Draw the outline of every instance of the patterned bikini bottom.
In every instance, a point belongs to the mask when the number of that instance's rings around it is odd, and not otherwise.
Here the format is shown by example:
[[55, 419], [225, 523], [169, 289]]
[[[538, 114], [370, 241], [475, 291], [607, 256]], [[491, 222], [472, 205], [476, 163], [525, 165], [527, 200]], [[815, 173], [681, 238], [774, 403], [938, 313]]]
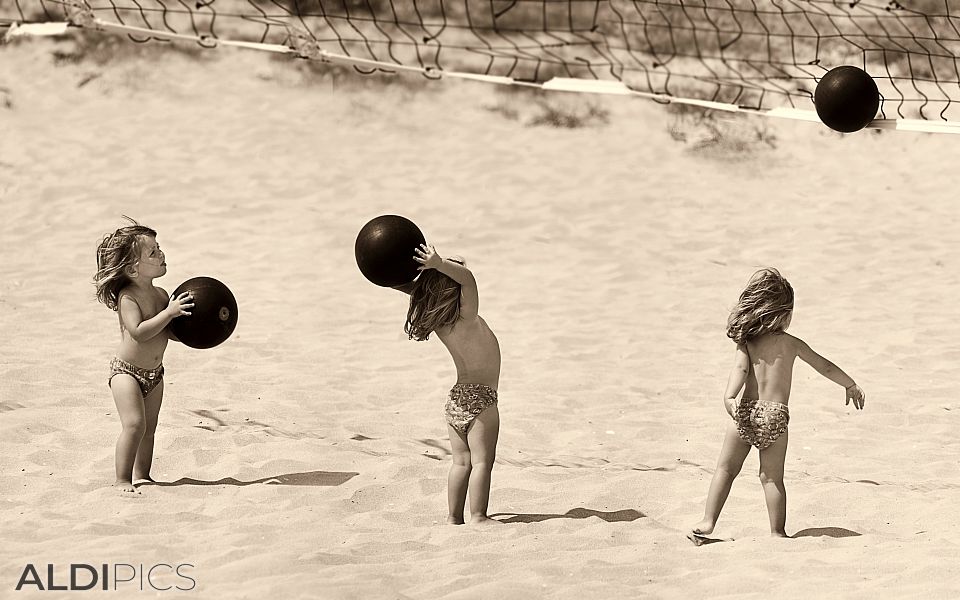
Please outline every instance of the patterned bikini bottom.
[[148, 395], [163, 381], [164, 369], [162, 364], [153, 369], [144, 369], [119, 358], [114, 358], [110, 365], [110, 374], [108, 380], [108, 386], [116, 374], [126, 374], [131, 376], [135, 379], [139, 386], [144, 398]]
[[743, 398], [737, 402], [734, 418], [741, 439], [761, 450], [765, 449], [775, 442], [787, 429], [789, 418], [788, 406], [780, 403], [748, 398]]
[[445, 405], [446, 422], [459, 433], [465, 436], [476, 417], [485, 409], [497, 403], [497, 391], [487, 385], [472, 383], [457, 383], [450, 391], [449, 398]]

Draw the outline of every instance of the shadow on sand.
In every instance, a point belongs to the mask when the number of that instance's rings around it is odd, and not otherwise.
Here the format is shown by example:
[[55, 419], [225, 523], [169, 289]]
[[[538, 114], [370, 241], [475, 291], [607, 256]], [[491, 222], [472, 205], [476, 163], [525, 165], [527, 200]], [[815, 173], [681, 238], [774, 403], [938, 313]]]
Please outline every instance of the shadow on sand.
[[266, 484], [271, 485], [310, 486], [339, 486], [359, 474], [355, 472], [342, 472], [311, 471], [307, 472], [283, 474], [246, 481], [228, 477], [213, 481], [183, 478], [170, 482], [156, 482], [149, 485], [164, 486], [181, 486], [185, 485], [208, 486], [226, 485], [243, 486]]
[[860, 536], [860, 533], [840, 527], [821, 527], [819, 528], [809, 528], [798, 531], [791, 536], [792, 538], [807, 537], [822, 537], [843, 538]]
[[691, 531], [686, 534], [687, 539], [697, 546], [701, 546], [723, 542], [730, 542], [734, 541], [733, 538], [719, 538], [711, 537], [708, 535], [698, 533], [694, 533]]
[[554, 519], [585, 519], [591, 517], [597, 517], [608, 522], [630, 522], [647, 516], [643, 513], [632, 509], [628, 509], [610, 512], [600, 511], [583, 508], [574, 508], [563, 514], [532, 514], [498, 513], [490, 515], [491, 517], [510, 516], [505, 519], [497, 519], [504, 523], [534, 523]]

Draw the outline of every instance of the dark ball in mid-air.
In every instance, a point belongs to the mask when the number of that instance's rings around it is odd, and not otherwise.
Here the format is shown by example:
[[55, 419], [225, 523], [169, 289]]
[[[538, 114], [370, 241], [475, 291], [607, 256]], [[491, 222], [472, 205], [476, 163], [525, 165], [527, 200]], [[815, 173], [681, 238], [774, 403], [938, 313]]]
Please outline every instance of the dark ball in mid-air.
[[848, 133], [857, 131], [863, 128], [875, 118], [879, 107], [879, 90], [873, 78], [863, 70], [854, 66], [846, 65], [832, 69], [818, 82], [814, 96], [815, 107], [820, 120], [830, 128], [840, 132]]

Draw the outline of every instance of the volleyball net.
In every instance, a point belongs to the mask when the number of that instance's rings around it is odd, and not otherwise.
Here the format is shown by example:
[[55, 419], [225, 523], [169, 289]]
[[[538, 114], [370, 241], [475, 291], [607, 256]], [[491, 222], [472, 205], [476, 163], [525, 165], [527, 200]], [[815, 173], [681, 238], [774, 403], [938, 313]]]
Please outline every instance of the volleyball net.
[[69, 29], [94, 29], [128, 36], [131, 42], [148, 43], [166, 42], [193, 43], [206, 47], [235, 46], [348, 65], [363, 73], [414, 71], [431, 78], [454, 77], [572, 92], [630, 95], [724, 110], [817, 121], [812, 99], [818, 80], [831, 68], [847, 64], [861, 67], [875, 79], [881, 94], [880, 114], [872, 127], [960, 133], [960, 3], [956, 0], [845, 1], [815, 0], [0, 0], [0, 37], [61, 33]]

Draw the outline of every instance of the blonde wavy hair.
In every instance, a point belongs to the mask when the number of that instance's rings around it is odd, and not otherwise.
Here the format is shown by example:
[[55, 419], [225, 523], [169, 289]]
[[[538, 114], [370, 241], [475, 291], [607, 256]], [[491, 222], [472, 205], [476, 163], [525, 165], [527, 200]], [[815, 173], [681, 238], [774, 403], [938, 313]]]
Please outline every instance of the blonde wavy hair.
[[143, 246], [141, 241], [144, 236], [156, 237], [157, 231], [139, 224], [131, 218], [123, 215], [130, 225], [119, 228], [112, 233], [105, 236], [97, 248], [97, 270], [94, 280], [98, 300], [114, 311], [118, 310], [119, 292], [132, 281], [126, 273], [127, 267], [136, 265], [140, 258]]
[[788, 322], [794, 306], [794, 291], [789, 282], [774, 268], [763, 268], [753, 274], [740, 296], [737, 304], [728, 317], [726, 335], [739, 344], [768, 333], [782, 331]]
[[[434, 269], [426, 269], [421, 272], [411, 293], [409, 307], [404, 329], [410, 339], [421, 341], [429, 340], [429, 335], [438, 329], [455, 324], [460, 317], [460, 301], [461, 285], [446, 275]], [[461, 258], [447, 258], [453, 262], [464, 264]]]

